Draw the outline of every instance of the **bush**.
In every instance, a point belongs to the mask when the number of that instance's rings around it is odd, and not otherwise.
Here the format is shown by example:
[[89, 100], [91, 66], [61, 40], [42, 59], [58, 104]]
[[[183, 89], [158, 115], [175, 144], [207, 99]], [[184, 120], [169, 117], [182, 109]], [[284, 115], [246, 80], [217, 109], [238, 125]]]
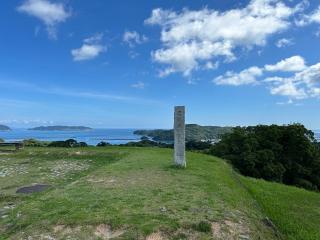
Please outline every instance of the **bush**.
[[193, 227], [196, 231], [203, 232], [211, 232], [211, 225], [210, 223], [205, 221], [203, 221], [199, 222], [200, 223], [194, 225]]
[[65, 141], [54, 141], [49, 144], [48, 147], [62, 147], [67, 148], [80, 147], [84, 147], [89, 146], [84, 142], [79, 142], [79, 143], [75, 140], [73, 139], [69, 139]]
[[99, 143], [95, 146], [100, 147], [111, 146], [111, 144], [107, 142], [106, 142], [103, 141]]
[[5, 142], [1, 137], [0, 139], [0, 143], [4, 143]]
[[186, 142], [186, 149], [189, 150], [203, 150], [210, 149], [211, 145], [212, 146], [211, 142], [207, 141], [203, 142], [204, 141], [192, 141], [194, 140]]
[[221, 141], [210, 148], [210, 153], [217, 156], [230, 160], [233, 166], [243, 174], [249, 176], [283, 183], [311, 189], [320, 189], [320, 148], [314, 137], [314, 133], [306, 129], [303, 125], [297, 124], [282, 126], [272, 125], [270, 126], [260, 125], [253, 127], [240, 127], [234, 128], [233, 132], [228, 134], [223, 135]]
[[133, 142], [129, 142], [125, 144], [121, 144], [118, 146], [122, 146], [139, 147], [155, 147], [172, 148], [173, 146], [173, 144], [167, 144], [165, 143], [157, 142], [150, 140], [141, 140], [143, 141]]
[[24, 146], [31, 147], [45, 147], [49, 145], [49, 142], [36, 140], [37, 139], [25, 139], [27, 140], [23, 140], [23, 142]]

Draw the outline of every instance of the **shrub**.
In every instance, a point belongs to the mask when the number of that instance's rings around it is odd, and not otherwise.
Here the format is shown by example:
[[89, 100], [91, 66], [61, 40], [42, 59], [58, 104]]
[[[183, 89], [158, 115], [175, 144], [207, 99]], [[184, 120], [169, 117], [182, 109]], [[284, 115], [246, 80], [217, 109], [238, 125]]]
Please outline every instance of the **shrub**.
[[211, 142], [207, 141], [195, 141], [194, 140], [186, 142], [186, 149], [189, 150], [203, 150], [208, 149], [212, 146]]
[[79, 142], [79, 143], [75, 140], [73, 139], [69, 139], [65, 141], [54, 141], [49, 144], [48, 147], [62, 147], [67, 148], [80, 147], [84, 147], [89, 146], [84, 142]]
[[148, 140], [150, 139], [146, 136], [142, 136], [140, 139], [141, 141]]
[[5, 142], [1, 137], [0, 139], [0, 143], [4, 143]]
[[296, 124], [281, 126], [274, 125], [268, 126], [264, 125], [260, 125], [253, 127], [240, 127], [234, 128], [233, 132], [228, 134], [223, 135], [221, 141], [210, 148], [210, 153], [217, 156], [230, 160], [233, 166], [243, 174], [249, 176], [283, 183], [311, 189], [320, 189], [320, 148], [314, 137], [314, 133], [306, 129], [303, 125]]
[[211, 232], [211, 224], [209, 222], [205, 221], [203, 221], [199, 222], [200, 223], [194, 225], [193, 227], [196, 231], [203, 232]]
[[23, 142], [24, 146], [31, 147], [45, 147], [49, 145], [49, 142], [36, 140], [37, 139], [25, 139], [27, 140], [23, 140]]
[[97, 146], [98, 147], [112, 146], [111, 145], [111, 144], [107, 142], [101, 141], [103, 142], [98, 143]]
[[125, 144], [121, 144], [120, 146], [124, 146], [139, 147], [159, 147], [168, 148], [172, 148], [173, 146], [172, 144], [168, 144], [159, 142], [157, 142], [150, 140], [141, 140], [143, 141], [133, 142], [129, 142]]

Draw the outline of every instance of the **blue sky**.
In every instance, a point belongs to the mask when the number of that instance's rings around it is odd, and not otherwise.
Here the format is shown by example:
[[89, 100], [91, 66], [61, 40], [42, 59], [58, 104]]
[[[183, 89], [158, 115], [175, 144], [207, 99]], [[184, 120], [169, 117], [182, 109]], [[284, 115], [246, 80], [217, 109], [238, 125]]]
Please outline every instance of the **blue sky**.
[[78, 124], [96, 127], [125, 128], [167, 128], [172, 127], [173, 105], [187, 105], [187, 122], [205, 125], [239, 125], [304, 123], [310, 129], [320, 129], [319, 99], [320, 95], [320, 1], [302, 0], [282, 1], [278, 0], [224, 1], [145, 1], [59, 0], [11, 0], [1, 2], [0, 41], [0, 123], [15, 127], [60, 124]]

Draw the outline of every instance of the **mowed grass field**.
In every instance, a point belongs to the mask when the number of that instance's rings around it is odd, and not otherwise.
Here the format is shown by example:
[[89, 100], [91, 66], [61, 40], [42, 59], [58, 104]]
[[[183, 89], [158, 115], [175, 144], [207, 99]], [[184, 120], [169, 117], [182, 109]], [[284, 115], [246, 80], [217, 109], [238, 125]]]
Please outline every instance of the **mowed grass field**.
[[[237, 174], [224, 160], [206, 155], [194, 153], [187, 153], [187, 169], [179, 169], [172, 166], [172, 149], [146, 148], [106, 147], [102, 148], [89, 147], [72, 149], [54, 148], [27, 148], [16, 153], [0, 152], [0, 239], [146, 239], [150, 240], [173, 239], [283, 239], [320, 240], [320, 194], [282, 185], [244, 177]], [[17, 189], [36, 184], [50, 184], [49, 188], [42, 192], [28, 194], [16, 193]]]

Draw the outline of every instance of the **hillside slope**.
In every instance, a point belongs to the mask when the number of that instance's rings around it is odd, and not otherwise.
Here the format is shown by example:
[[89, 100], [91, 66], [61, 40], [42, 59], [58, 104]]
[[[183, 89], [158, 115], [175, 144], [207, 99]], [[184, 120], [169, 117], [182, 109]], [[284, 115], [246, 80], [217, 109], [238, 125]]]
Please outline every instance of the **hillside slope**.
[[[219, 138], [222, 134], [228, 133], [232, 131], [232, 127], [209, 126], [202, 126], [195, 124], [186, 124], [186, 140], [189, 141], [193, 141], [210, 140]], [[174, 137], [174, 134], [173, 129], [163, 130], [165, 129], [156, 129], [154, 130], [138, 130], [134, 131], [134, 134], [151, 137], [153, 140], [158, 141], [173, 141]]]
[[11, 128], [5, 125], [0, 125], [0, 131], [10, 131], [11, 129]]
[[[105, 148], [84, 148], [70, 149], [48, 148], [29, 148], [17, 153], [0, 155], [0, 192], [0, 235], [4, 239], [64, 239], [72, 238], [79, 239], [162, 239], [278, 239], [320, 239], [320, 211], [319, 206], [320, 194], [272, 183], [241, 177], [235, 173], [225, 161], [207, 155], [188, 153], [188, 169], [177, 169], [172, 167], [172, 149], [107, 147]], [[31, 185], [33, 183], [44, 183], [52, 186], [44, 192], [25, 195], [15, 193], [18, 187]], [[277, 225], [273, 226], [267, 217]]]

